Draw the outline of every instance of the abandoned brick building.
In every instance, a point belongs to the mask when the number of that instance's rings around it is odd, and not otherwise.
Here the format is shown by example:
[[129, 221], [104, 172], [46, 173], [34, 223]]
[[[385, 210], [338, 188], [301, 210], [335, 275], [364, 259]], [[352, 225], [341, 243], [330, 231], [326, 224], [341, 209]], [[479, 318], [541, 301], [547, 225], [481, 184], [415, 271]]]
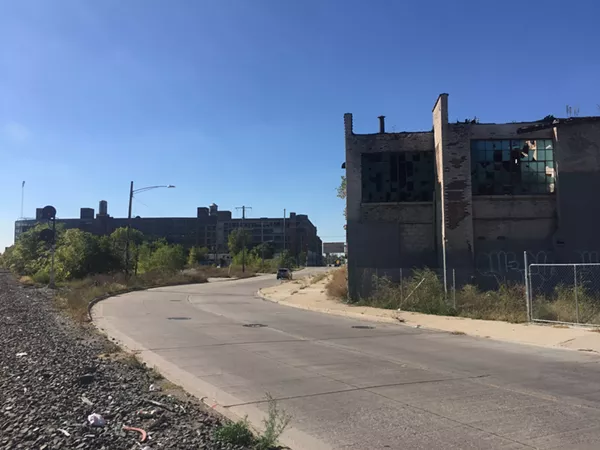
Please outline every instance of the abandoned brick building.
[[597, 198], [600, 194], [600, 117], [549, 118], [536, 122], [489, 124], [472, 122], [448, 123], [448, 94], [440, 94], [433, 109], [433, 130], [425, 132], [385, 132], [384, 116], [380, 117], [380, 133], [354, 134], [352, 114], [344, 115], [346, 155], [345, 164], [347, 183], [347, 229], [349, 288], [351, 297], [362, 295], [364, 274], [394, 272], [401, 268], [425, 267], [454, 269], [470, 276], [511, 279], [522, 278], [525, 251], [530, 263], [571, 262], [600, 262], [600, 203]]

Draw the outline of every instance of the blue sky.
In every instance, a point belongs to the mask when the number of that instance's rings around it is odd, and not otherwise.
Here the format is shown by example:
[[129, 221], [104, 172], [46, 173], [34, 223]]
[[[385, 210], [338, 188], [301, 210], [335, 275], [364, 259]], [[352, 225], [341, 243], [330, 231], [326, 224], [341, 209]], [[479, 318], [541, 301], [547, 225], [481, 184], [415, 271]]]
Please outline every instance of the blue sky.
[[599, 6], [593, 1], [492, 1], [296, 0], [19, 0], [0, 0], [0, 249], [12, 244], [14, 221], [21, 213], [21, 182], [25, 180], [25, 216], [34, 216], [35, 208], [53, 203], [60, 217], [76, 217], [81, 206], [97, 208], [99, 199], [107, 199], [112, 216], [126, 216], [129, 182], [133, 179], [137, 187], [171, 183], [178, 188], [144, 192], [134, 204], [134, 214], [144, 216], [195, 216], [196, 207], [216, 202], [222, 210], [244, 205], [252, 206], [251, 216], [282, 216], [283, 209], [308, 214], [325, 241], [343, 240], [343, 202], [335, 197], [344, 158], [343, 113], [353, 112], [356, 132], [376, 132], [378, 115], [386, 114], [388, 130], [430, 130], [432, 105], [440, 92], [450, 93], [450, 120], [478, 116], [482, 122], [504, 122], [540, 119], [548, 114], [564, 115], [566, 103], [579, 107], [582, 115], [600, 114]]

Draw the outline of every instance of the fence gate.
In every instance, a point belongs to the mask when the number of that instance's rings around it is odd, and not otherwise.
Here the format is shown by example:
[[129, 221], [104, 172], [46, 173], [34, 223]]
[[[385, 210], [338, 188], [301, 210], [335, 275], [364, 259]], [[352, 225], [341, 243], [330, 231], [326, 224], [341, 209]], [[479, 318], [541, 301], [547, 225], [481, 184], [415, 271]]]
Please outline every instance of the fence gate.
[[572, 324], [600, 325], [600, 263], [591, 263], [587, 264], [532, 264], [528, 266], [526, 280], [528, 285], [529, 312], [533, 321]]

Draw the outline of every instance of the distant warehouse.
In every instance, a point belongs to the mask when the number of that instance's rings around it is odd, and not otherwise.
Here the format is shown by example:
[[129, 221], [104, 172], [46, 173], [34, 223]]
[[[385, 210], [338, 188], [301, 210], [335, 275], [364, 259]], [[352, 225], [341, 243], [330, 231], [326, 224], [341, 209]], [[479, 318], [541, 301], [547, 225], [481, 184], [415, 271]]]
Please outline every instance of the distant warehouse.
[[[148, 237], [165, 238], [169, 243], [180, 244], [187, 248], [195, 246], [208, 248], [214, 254], [228, 254], [227, 241], [232, 230], [242, 227], [241, 218], [232, 218], [231, 211], [219, 211], [217, 205], [213, 203], [208, 207], [198, 207], [196, 217], [182, 218], [146, 218], [136, 217], [131, 219], [131, 227], [140, 231]], [[266, 241], [271, 243], [276, 253], [286, 249], [295, 257], [305, 254], [309, 265], [322, 265], [322, 243], [317, 234], [317, 229], [306, 215], [292, 213], [286, 218], [245, 218], [243, 226], [251, 235], [250, 248]], [[118, 228], [127, 226], [129, 219], [111, 217], [108, 213], [108, 205], [106, 201], [100, 201], [98, 214], [94, 216], [95, 212], [93, 208], [81, 208], [79, 218], [57, 219], [57, 223], [61, 223], [67, 228], [77, 228], [98, 235], [108, 235]], [[35, 219], [24, 219], [15, 221], [15, 240], [24, 232], [41, 222], [42, 208], [37, 208]]]

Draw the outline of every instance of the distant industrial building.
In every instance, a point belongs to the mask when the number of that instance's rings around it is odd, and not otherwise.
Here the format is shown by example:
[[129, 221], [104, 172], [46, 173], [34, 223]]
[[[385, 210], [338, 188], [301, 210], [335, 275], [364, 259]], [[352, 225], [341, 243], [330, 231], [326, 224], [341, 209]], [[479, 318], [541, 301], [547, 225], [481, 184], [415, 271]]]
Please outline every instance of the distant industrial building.
[[[306, 255], [306, 261], [299, 261], [311, 265], [322, 265], [322, 242], [317, 233], [317, 229], [306, 215], [290, 212], [289, 217], [267, 218], [232, 218], [231, 211], [219, 211], [217, 205], [213, 203], [208, 207], [198, 207], [196, 217], [182, 218], [149, 218], [135, 217], [131, 219], [131, 227], [138, 230], [150, 238], [165, 238], [169, 243], [182, 245], [187, 248], [195, 246], [209, 248], [211, 258], [226, 259], [228, 252], [227, 246], [229, 234], [234, 230], [243, 226], [250, 234], [252, 238], [247, 247], [253, 247], [264, 242], [272, 243], [276, 253], [286, 249], [295, 257]], [[111, 217], [108, 213], [108, 204], [105, 200], [99, 202], [99, 212], [94, 216], [95, 212], [93, 208], [81, 208], [79, 218], [57, 219], [57, 224], [62, 224], [67, 229], [77, 228], [98, 235], [109, 235], [116, 229], [127, 226], [129, 219]], [[41, 222], [42, 208], [37, 208], [35, 219], [23, 219], [15, 221], [15, 242], [19, 235]]]
[[327, 255], [328, 254], [340, 254], [345, 253], [346, 249], [346, 246], [344, 242], [327, 242], [323, 243], [323, 253]]
[[422, 267], [456, 269], [459, 276], [474, 276], [480, 280], [522, 280], [526, 251], [529, 263], [549, 263], [600, 262], [599, 203], [595, 197], [600, 191], [600, 117], [571, 117], [560, 119], [550, 116], [535, 122], [507, 123], [481, 123], [477, 120], [453, 123], [448, 120], [448, 94], [441, 94], [433, 107], [431, 131], [385, 132], [384, 116], [380, 117], [379, 133], [355, 134], [351, 113], [344, 116], [345, 132], [347, 192], [347, 231], [349, 294], [354, 299], [367, 294], [363, 280], [374, 274], [398, 274], [399, 270]]

